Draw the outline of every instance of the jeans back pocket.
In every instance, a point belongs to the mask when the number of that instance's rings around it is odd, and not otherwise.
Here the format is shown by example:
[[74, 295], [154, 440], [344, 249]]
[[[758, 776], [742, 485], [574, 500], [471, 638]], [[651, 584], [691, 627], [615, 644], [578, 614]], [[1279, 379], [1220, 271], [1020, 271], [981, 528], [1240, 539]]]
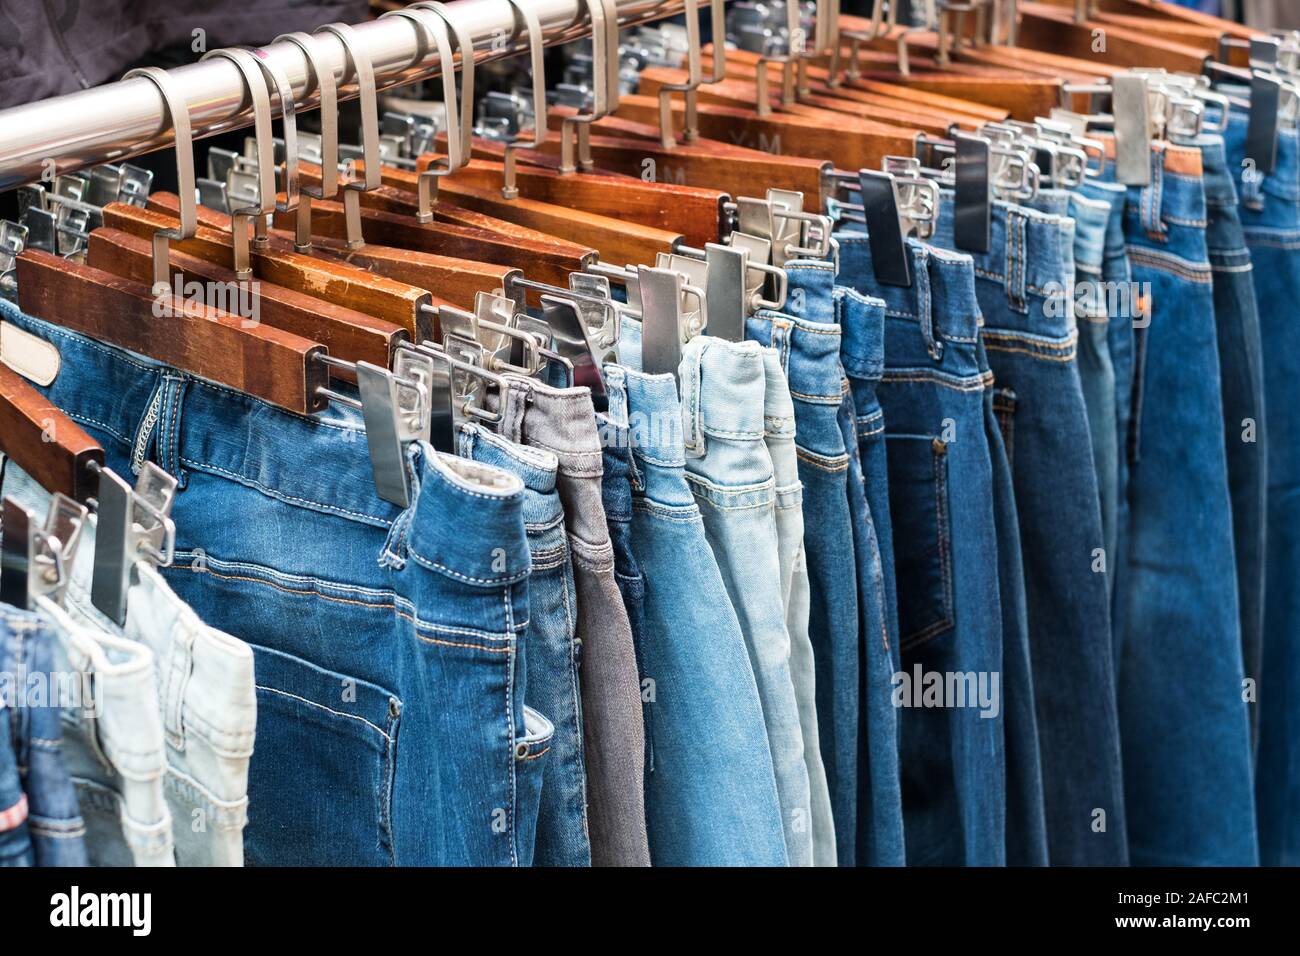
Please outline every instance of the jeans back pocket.
[[953, 593], [948, 478], [949, 445], [937, 436], [886, 434], [890, 508], [893, 533], [901, 649], [913, 647], [952, 628], [955, 622]]
[[392, 865], [391, 803], [401, 700], [378, 685], [319, 667], [303, 659], [254, 645], [257, 694], [257, 732], [249, 779], [249, 822], [244, 834], [247, 865], [351, 866]]

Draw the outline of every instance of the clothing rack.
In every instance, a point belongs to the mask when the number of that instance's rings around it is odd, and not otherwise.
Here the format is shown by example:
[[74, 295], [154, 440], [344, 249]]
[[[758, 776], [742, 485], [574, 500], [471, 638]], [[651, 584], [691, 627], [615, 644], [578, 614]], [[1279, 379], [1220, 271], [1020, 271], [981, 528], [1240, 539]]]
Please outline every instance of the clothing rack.
[[[0, 191], [108, 162], [118, 162], [171, 145], [174, 137], [156, 86], [146, 78], [133, 78], [0, 111]], [[237, 67], [227, 59], [214, 58], [168, 71], [189, 107], [194, 139], [253, 125], [253, 111], [245, 99], [243, 79]], [[428, 47], [412, 23], [401, 18], [383, 18], [355, 25], [353, 31], [373, 65], [379, 89], [410, 83], [413, 78], [439, 75], [435, 51]], [[528, 53], [526, 30], [508, 0], [451, 0], [448, 9], [473, 38], [476, 63]], [[539, 19], [547, 45], [563, 44], [591, 35], [591, 25], [586, 0], [529, 0]], [[312, 109], [318, 101], [309, 65], [299, 47], [284, 40], [260, 48], [287, 77], [298, 109]], [[684, 9], [683, 0], [607, 0], [617, 10], [620, 28], [677, 15]], [[322, 54], [340, 84], [339, 100], [356, 98], [356, 89], [341, 86], [349, 71], [342, 41], [327, 32], [317, 35]]]

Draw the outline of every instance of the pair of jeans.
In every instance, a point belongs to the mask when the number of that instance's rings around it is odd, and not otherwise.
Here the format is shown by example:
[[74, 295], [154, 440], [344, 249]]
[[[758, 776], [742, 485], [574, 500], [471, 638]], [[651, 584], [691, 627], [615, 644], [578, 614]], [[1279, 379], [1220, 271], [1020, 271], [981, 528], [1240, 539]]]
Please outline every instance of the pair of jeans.
[[603, 509], [602, 493], [603, 457], [590, 390], [584, 387], [560, 389], [515, 376], [502, 398], [500, 434], [518, 443], [547, 450], [557, 456], [556, 488], [562, 505], [572, 562], [576, 597], [575, 639], [581, 649], [580, 690], [592, 862], [596, 866], [649, 866], [650, 860], [645, 824], [644, 767], [645, 742], [639, 679], [629, 619], [614, 573], [614, 554]]
[[[808, 584], [808, 631], [814, 665], [811, 689], [804, 674], [797, 692], [804, 701], [811, 690], [815, 703], [820, 748], [829, 790], [839, 866], [853, 866], [857, 861], [861, 699], [859, 647], [860, 616], [852, 519], [848, 499], [848, 455], [838, 418], [843, 396], [839, 354], [840, 330], [831, 322], [830, 305], [834, 268], [823, 262], [799, 261], [786, 263], [790, 285], [786, 308], [813, 311], [813, 319], [761, 309], [747, 320], [747, 337], [777, 351], [783, 365], [794, 407], [797, 468], [803, 487], [802, 503], [805, 577], [797, 566], [793, 580], [796, 588]], [[807, 301], [816, 279], [825, 287], [825, 305]], [[792, 594], [792, 607], [801, 609], [804, 598]]]
[[1300, 443], [1291, 438], [1300, 431], [1300, 328], [1295, 319], [1295, 303], [1300, 300], [1300, 132], [1284, 127], [1279, 131], [1275, 169], [1267, 177], [1245, 162], [1246, 112], [1233, 108], [1225, 135], [1228, 162], [1240, 197], [1239, 213], [1251, 260], [1262, 342], [1264, 383], [1269, 432], [1278, 439], [1268, 449], [1265, 578], [1264, 643], [1259, 678], [1259, 722], [1256, 774], [1261, 862], [1270, 865], [1300, 865], [1300, 711], [1300, 594], [1294, 584], [1300, 577]]
[[971, 259], [908, 240], [912, 285], [884, 285], [876, 279], [866, 234], [840, 233], [841, 281], [868, 297], [884, 301], [884, 367], [878, 390], [884, 421], [901, 661], [892, 696], [900, 710], [900, 751], [907, 864], [1002, 865], [1006, 859], [1006, 757], [1002, 700], [1002, 635], [991, 461], [984, 429], [984, 375], [977, 356], [979, 321]]
[[604, 442], [607, 457], [621, 457], [631, 494], [630, 545], [644, 584], [641, 648], [643, 699], [647, 702], [650, 761], [646, 779], [646, 812], [652, 861], [657, 866], [714, 865], [786, 866], [787, 858], [780, 806], [758, 691], [739, 621], [706, 538], [702, 517], [686, 480], [681, 404], [673, 374], [649, 375], [621, 365], [604, 366], [609, 405]]
[[67, 670], [58, 664], [55, 629], [37, 615], [0, 604], [0, 699], [6, 727], [0, 750], [0, 812], [0, 846], [20, 864], [29, 863], [38, 866], [84, 866], [87, 862], [86, 829], [66, 761], [67, 752], [61, 727], [60, 698], [67, 687]]
[[[22, 787], [11, 739], [11, 721], [7, 706], [0, 705], [0, 867], [29, 867], [34, 865], [35, 859], [27, 823], [29, 812], [27, 797]], [[0, 640], [8, 640], [7, 635], [0, 632]]]
[[134, 462], [150, 457], [182, 483], [173, 508], [178, 557], [165, 574], [171, 586], [207, 624], [245, 640], [253, 648], [258, 689], [256, 746], [250, 769], [245, 854], [248, 864], [353, 865], [428, 864], [528, 865], [532, 858], [541, 781], [554, 728], [518, 694], [519, 650], [527, 628], [529, 553], [523, 517], [523, 486], [517, 477], [413, 442], [406, 451], [412, 503], [402, 510], [376, 493], [363, 423], [357, 410], [335, 405], [312, 416], [291, 415], [264, 402], [7, 309], [3, 317], [59, 348], [61, 371], [44, 393], [104, 446], [107, 467], [128, 476]]
[[1075, 223], [1074, 262], [1075, 266], [1073, 303], [1078, 329], [1077, 367], [1086, 411], [1099, 498], [1107, 584], [1113, 594], [1113, 568], [1117, 559], [1119, 491], [1118, 478], [1120, 447], [1116, 399], [1117, 379], [1110, 348], [1111, 315], [1107, 305], [1107, 292], [1105, 275], [1106, 235], [1112, 208], [1110, 201], [1085, 195], [1080, 191], [1071, 194], [1069, 212]]
[[548, 717], [556, 729], [542, 782], [533, 866], [590, 866], [592, 855], [589, 836], [580, 685], [581, 648], [576, 639], [577, 594], [561, 502], [556, 487], [559, 464], [555, 453], [514, 443], [477, 424], [464, 425], [458, 436], [458, 453], [467, 458], [517, 475], [525, 486], [523, 514], [530, 552], [528, 630], [521, 655], [524, 679], [519, 683], [523, 697]]
[[[162, 716], [166, 764], [163, 788], [171, 818], [176, 861], [181, 866], [243, 866], [243, 830], [247, 822], [247, 783], [256, 725], [256, 693], [252, 651], [243, 641], [207, 626], [168, 586], [156, 568], [146, 564], [137, 567], [128, 595], [126, 620], [121, 627], [93, 607], [90, 594], [97, 525], [92, 519], [83, 526], [81, 544], [83, 558], [75, 563], [65, 601], [70, 617], [94, 632], [120, 638], [147, 648], [156, 680], [153, 701]], [[39, 512], [48, 506], [49, 495], [30, 477], [10, 464], [3, 490]]]
[[779, 583], [781, 576], [777, 527], [775, 472], [765, 439], [764, 409], [767, 386], [763, 348], [753, 341], [731, 342], [702, 334], [683, 345], [679, 374], [682, 396], [686, 478], [703, 520], [705, 532], [741, 627], [758, 690], [781, 810], [788, 860], [791, 866], [813, 865], [813, 835], [810, 787], [798, 706], [791, 674], [791, 642]]
[[[878, 858], [900, 866], [905, 860], [899, 761], [899, 719], [892, 697], [894, 675], [900, 672], [901, 660], [898, 638], [898, 615], [884, 417], [877, 391], [884, 367], [884, 301], [867, 297], [839, 285], [833, 291], [834, 318], [842, 333], [840, 358], [851, 393], [852, 421], [850, 461], [850, 503], [860, 517], [855, 521], [860, 583], [865, 576], [869, 589], [862, 589], [862, 607], [873, 609], [863, 623], [873, 625], [864, 631], [862, 654], [865, 734], [870, 738], [871, 776], [882, 778], [877, 790], [900, 794], [900, 798], [876, 813], [875, 839], [886, 843], [873, 854], [864, 853], [863, 859]], [[861, 800], [871, 800], [871, 793], [863, 788]], [[859, 825], [860, 842], [868, 828]]]
[[816, 705], [815, 662], [809, 631], [810, 598], [803, 512], [803, 487], [799, 477], [795, 409], [780, 353], [771, 348], [762, 351], [765, 385], [763, 409], [765, 443], [773, 465], [775, 485], [775, 511], [781, 596], [791, 647], [789, 663], [803, 743], [803, 755], [809, 782], [814, 866], [837, 866], [835, 830], [826, 772], [822, 757]]
[[[1074, 220], [1063, 215], [994, 201], [988, 252], [973, 252], [976, 293], [984, 322], [981, 337], [997, 390], [998, 419], [1012, 478], [1020, 537], [1049, 860], [1064, 865], [1121, 865], [1126, 862], [1123, 792], [1107, 577], [1108, 565], [1091, 434], [1076, 355], [1078, 332], [1075, 311]], [[933, 242], [953, 248], [951, 202], [942, 207]], [[1080, 209], [1097, 214], [1090, 224], [1098, 262], [1103, 209]], [[1056, 208], [1069, 208], [1068, 195]]]
[[[1134, 305], [1141, 303], [1131, 276], [1124, 230], [1127, 190], [1125, 186], [1096, 177], [1087, 177], [1078, 189], [1079, 195], [1108, 203], [1109, 211], [1106, 223], [1101, 270], [1102, 287], [1107, 315], [1107, 349], [1114, 378], [1114, 401], [1116, 436], [1114, 472], [1102, 473], [1099, 457], [1098, 483], [1104, 506], [1109, 484], [1113, 482], [1115, 506], [1113, 539], [1107, 552], [1108, 578], [1112, 593], [1111, 607], [1113, 658], [1118, 665], [1126, 613], [1123, 606], [1126, 591], [1119, 584], [1128, 562], [1127, 548], [1130, 510], [1128, 492], [1130, 457], [1137, 449], [1131, 439], [1134, 392], [1141, 389], [1135, 377], [1135, 322], [1139, 317]], [[1078, 246], [1076, 242], [1076, 272], [1078, 263]]]
[[1252, 865], [1258, 860], [1248, 718], [1244, 699], [1242, 650], [1212, 273], [1206, 242], [1206, 202], [1200, 149], [1158, 141], [1151, 147], [1148, 186], [1129, 185], [1124, 224], [1132, 276], [1151, 305], [1139, 324], [1133, 434], [1137, 455], [1130, 472], [1130, 541], [1123, 579], [1125, 619], [1119, 673], [1119, 699], [1130, 857], [1136, 865]]
[[[1196, 141], [1202, 155], [1207, 220], [1206, 243], [1212, 273], [1215, 322], [1219, 356], [1229, 490], [1231, 498], [1244, 673], [1251, 683], [1260, 683], [1264, 636], [1265, 571], [1268, 443], [1265, 416], [1265, 390], [1260, 319], [1254, 286], [1252, 262], [1242, 224], [1233, 172], [1229, 169], [1224, 138], [1206, 134]], [[1253, 742], [1258, 726], [1258, 706], [1248, 707]]]
[[[893, 705], [891, 681], [899, 666], [893, 627], [892, 574], [878, 538], [874, 511], [880, 510], [884, 484], [867, 485], [861, 453], [856, 402], [842, 362], [845, 334], [836, 293], [835, 267], [829, 262], [810, 260], [787, 263], [787, 313], [758, 313], [764, 321], [752, 323], [750, 333], [782, 346], [787, 353], [797, 423], [796, 436], [808, 495], [818, 488], [825, 515], [833, 520], [846, 505], [851, 550], [844, 552], [854, 568], [858, 620], [853, 642], [832, 633], [825, 645], [839, 660], [833, 662], [832, 679], [857, 682], [833, 704], [848, 729], [844, 743], [852, 776], [841, 776], [846, 789], [845, 812], [855, 814], [851, 827], [835, 808], [841, 865], [902, 865], [905, 861], [897, 713]], [[832, 571], [838, 545], [833, 536], [819, 556], [822, 574], [845, 575], [846, 567]], [[837, 599], [833, 585], [820, 591], [827, 603]], [[851, 717], [854, 695], [857, 701], [856, 718]], [[856, 845], [843, 844], [851, 833]], [[835, 626], [829, 614], [825, 623]]]

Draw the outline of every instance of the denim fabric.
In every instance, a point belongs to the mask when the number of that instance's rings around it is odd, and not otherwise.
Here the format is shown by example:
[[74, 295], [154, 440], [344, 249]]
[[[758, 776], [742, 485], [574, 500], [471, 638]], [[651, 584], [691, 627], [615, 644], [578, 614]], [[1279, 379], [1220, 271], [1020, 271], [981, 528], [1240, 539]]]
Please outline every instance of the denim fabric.
[[[881, 416], [871, 387], [863, 392], [865, 415], [859, 410], [847, 369], [855, 357], [848, 354], [846, 342], [864, 345], [861, 329], [854, 339], [845, 325], [856, 324], [858, 316], [844, 306], [844, 290], [834, 286], [834, 274], [821, 262], [798, 263], [792, 271], [794, 296], [790, 303], [792, 316], [840, 328], [841, 398], [836, 418], [847, 460], [846, 492], [853, 540], [859, 615], [858, 656], [859, 686], [856, 851], [856, 865], [892, 866], [905, 864], [899, 757], [898, 713], [892, 702], [892, 681], [899, 668], [893, 583], [892, 551], [882, 547], [875, 520], [875, 511], [883, 511], [888, 534], [887, 476], [883, 476], [884, 453], [880, 443]], [[870, 484], [866, 470], [872, 468]]]
[[1042, 763], [1029, 635], [1029, 623], [1019, 516], [1015, 500], [1013, 475], [1003, 434], [1014, 418], [1016, 397], [1012, 388], [997, 389], [982, 342], [978, 347], [980, 369], [987, 373], [985, 395], [985, 434], [988, 442], [992, 472], [994, 518], [997, 538], [999, 595], [1003, 634], [1003, 654], [1006, 764], [1007, 768], [1007, 864], [1013, 866], [1044, 866], [1050, 864]]
[[166, 792], [167, 758], [161, 712], [156, 697], [155, 659], [149, 647], [85, 624], [46, 599], [39, 606], [55, 635], [55, 670], [72, 676], [88, 698], [65, 701], [62, 707], [63, 749], [85, 825], [87, 858], [91, 866], [172, 867], [176, 865], [173, 820]]
[[[129, 593], [125, 626], [119, 626], [93, 607], [90, 596], [93, 563], [88, 556], [76, 562], [65, 602], [70, 617], [94, 633], [107, 634], [146, 646], [152, 655], [155, 684], [154, 702], [163, 718], [166, 766], [163, 787], [172, 821], [176, 863], [181, 866], [243, 866], [243, 831], [247, 821], [247, 783], [256, 725], [256, 694], [253, 653], [244, 642], [207, 626], [178, 598], [153, 566], [139, 565]], [[30, 477], [10, 463], [3, 490], [39, 513], [48, 507], [49, 495]], [[81, 555], [94, 555], [97, 523], [92, 519], [82, 528]]]
[[[31, 867], [35, 862], [28, 825], [28, 800], [22, 788], [12, 744], [11, 720], [7, 706], [0, 705], [0, 867]], [[4, 625], [0, 622], [0, 641], [8, 641], [8, 635], [3, 632]]]
[[[798, 472], [803, 485], [804, 551], [806, 579], [797, 566], [794, 579], [797, 591], [805, 579], [808, 586], [808, 633], [813, 652], [815, 695], [819, 741], [830, 794], [839, 866], [853, 866], [857, 861], [861, 742], [859, 724], [861, 709], [860, 612], [853, 525], [848, 496], [849, 458], [838, 416], [844, 397], [839, 359], [840, 329], [833, 322], [831, 298], [835, 271], [825, 262], [799, 261], [786, 264], [791, 285], [786, 307], [812, 313], [813, 319], [761, 310], [747, 321], [747, 337], [780, 353], [794, 405]], [[888, 807], [892, 798], [882, 793], [879, 806]]]
[[559, 463], [554, 453], [514, 443], [478, 425], [466, 425], [458, 435], [460, 455], [516, 475], [525, 486], [523, 513], [531, 557], [528, 628], [521, 654], [524, 678], [519, 684], [524, 698], [548, 716], [556, 730], [543, 777], [533, 866], [591, 866], [591, 850], [588, 829], [580, 683], [581, 650], [575, 636], [577, 596], [562, 507], [556, 486]]
[[1107, 585], [1113, 590], [1112, 566], [1117, 557], [1118, 465], [1120, 449], [1116, 402], [1116, 374], [1110, 351], [1110, 311], [1107, 307], [1104, 271], [1106, 230], [1110, 220], [1111, 202], [1076, 193], [1071, 195], [1070, 214], [1075, 222], [1074, 262], [1075, 266], [1073, 303], [1078, 331], [1077, 363], [1091, 441], [1100, 505]]
[[[1002, 865], [1005, 861], [1006, 772], [1001, 684], [1002, 639], [990, 455], [984, 432], [984, 377], [977, 360], [979, 321], [971, 259], [909, 241], [913, 280], [909, 288], [877, 283], [865, 234], [840, 234], [841, 281], [861, 293], [885, 301], [884, 369], [878, 394], [884, 417], [902, 671], [896, 676], [895, 701], [902, 706], [900, 751], [908, 865]], [[954, 691], [952, 698], [925, 707], [923, 689], [936, 680]], [[982, 685], [990, 707], [980, 707], [977, 689]]]
[[12, 813], [8, 820], [21, 825], [24, 815], [26, 833], [13, 835], [8, 842], [26, 850], [23, 857], [38, 866], [85, 866], [87, 861], [86, 831], [66, 762], [60, 717], [61, 691], [67, 671], [56, 664], [55, 631], [35, 614], [0, 605], [0, 685], [0, 709], [7, 713], [8, 732], [0, 745], [13, 765], [25, 802], [22, 808], [9, 786], [2, 811]]
[[775, 507], [775, 474], [765, 441], [764, 412], [766, 385], [762, 347], [751, 341], [733, 342], [700, 335], [683, 345], [679, 376], [682, 398], [687, 482], [699, 508], [707, 537], [741, 627], [759, 695], [781, 808], [789, 865], [812, 866], [813, 854], [810, 787], [791, 668], [791, 645], [780, 588], [780, 569]]
[[764, 406], [765, 441], [774, 469], [776, 504], [775, 511], [782, 601], [791, 645], [790, 668], [803, 744], [803, 755], [809, 781], [814, 866], [837, 866], [834, 822], [825, 766], [822, 758], [816, 706], [816, 686], [814, 654], [809, 634], [809, 584], [804, 546], [803, 491], [798, 472], [795, 408], [779, 351], [769, 348], [762, 351], [765, 383]]
[[615, 557], [615, 577], [627, 612], [635, 649], [638, 674], [641, 680], [641, 702], [645, 744], [643, 781], [653, 762], [653, 743], [650, 704], [646, 695], [644, 649], [645, 639], [645, 580], [632, 545], [632, 476], [634, 468], [628, 429], [612, 421], [604, 413], [597, 413], [596, 421], [603, 445], [602, 501]]
[[583, 735], [592, 862], [598, 866], [650, 866], [645, 819], [644, 763], [645, 741], [638, 671], [630, 624], [614, 570], [614, 554], [603, 509], [601, 481], [603, 472], [602, 449], [589, 388], [558, 389], [515, 377], [503, 400], [501, 434], [519, 443], [548, 450], [558, 456], [557, 490], [563, 506], [576, 589], [576, 639], [580, 648]]
[[[1206, 241], [1213, 282], [1213, 295], [1220, 370], [1229, 489], [1231, 498], [1244, 676], [1256, 684], [1260, 683], [1264, 636], [1265, 569], [1267, 493], [1267, 439], [1264, 373], [1260, 321], [1252, 272], [1252, 262], [1241, 223], [1233, 172], [1228, 168], [1223, 137], [1207, 134], [1196, 140], [1202, 155], [1207, 220]], [[1254, 741], [1258, 718], [1258, 706], [1247, 708]]]
[[377, 497], [360, 413], [336, 406], [310, 417], [287, 414], [262, 402], [5, 309], [4, 317], [59, 347], [63, 368], [46, 394], [104, 446], [108, 468], [129, 476], [134, 456], [151, 457], [184, 483], [174, 506], [178, 554], [167, 581], [207, 624], [239, 637], [253, 647], [257, 680], [257, 743], [250, 770], [246, 861], [251, 864], [529, 864], [532, 857], [542, 773], [553, 730], [547, 718], [526, 707], [517, 690], [519, 646], [527, 627], [529, 553], [522, 513], [524, 489], [517, 477], [413, 443], [407, 455], [413, 503], [404, 511]]
[[1264, 643], [1258, 698], [1260, 711], [1256, 777], [1261, 863], [1300, 866], [1300, 639], [1300, 590], [1295, 586], [1300, 577], [1300, 444], [1293, 436], [1300, 434], [1300, 324], [1296, 323], [1296, 303], [1300, 301], [1300, 133], [1284, 127], [1279, 134], [1276, 169], [1265, 177], [1243, 165], [1246, 113], [1233, 109], [1225, 136], [1228, 162], [1241, 200], [1239, 212], [1251, 258], [1263, 349], [1265, 395], [1269, 432], [1276, 438], [1267, 451], [1267, 520]]
[[1133, 436], [1138, 454], [1130, 472], [1130, 562], [1119, 584], [1127, 591], [1119, 690], [1130, 857], [1136, 865], [1251, 865], [1257, 857], [1249, 730], [1243, 694], [1243, 668], [1212, 283], [1205, 233], [1206, 209], [1199, 150], [1157, 142], [1152, 148], [1150, 185], [1128, 187], [1124, 225], [1133, 280], [1150, 290], [1149, 328], [1138, 328]]
[[1107, 349], [1115, 382], [1114, 404], [1116, 431], [1115, 472], [1102, 474], [1099, 461], [1098, 486], [1104, 503], [1109, 494], [1108, 485], [1113, 484], [1115, 501], [1114, 534], [1107, 551], [1108, 579], [1112, 594], [1112, 641], [1114, 662], [1118, 665], [1126, 614], [1124, 603], [1126, 590], [1118, 584], [1128, 564], [1129, 508], [1128, 492], [1130, 455], [1136, 448], [1130, 441], [1134, 392], [1141, 387], [1135, 380], [1135, 305], [1139, 304], [1128, 261], [1124, 225], [1127, 191], [1125, 186], [1089, 176], [1079, 188], [1080, 195], [1109, 203], [1109, 212], [1106, 224], [1101, 276], [1108, 316]]
[[[1126, 862], [1123, 796], [1107, 578], [1099, 494], [1086, 409], [1076, 360], [1077, 328], [1071, 289], [1075, 280], [1073, 219], [995, 201], [989, 252], [973, 254], [987, 359], [1003, 404], [998, 418], [1012, 475], [1020, 534], [1050, 862], [1069, 865], [1119, 865]], [[933, 242], [952, 249], [951, 203], [942, 207]]]
[[618, 365], [605, 366], [610, 419], [620, 430], [604, 437], [607, 450], [617, 440], [628, 440], [632, 509], [631, 544], [645, 581], [644, 630], [641, 652], [645, 698], [649, 701], [652, 760], [646, 779], [647, 824], [654, 865], [787, 865], [781, 813], [759, 696], [738, 619], [705, 536], [704, 525], [686, 479], [681, 407], [673, 375], [649, 375]]
[[[889, 487], [884, 415], [878, 396], [878, 386], [884, 370], [884, 301], [865, 297], [850, 288], [836, 286], [833, 295], [835, 319], [842, 331], [841, 360], [852, 393], [857, 450], [870, 532], [867, 543], [878, 553], [881, 595], [874, 600], [883, 607], [884, 636], [881, 641], [888, 653], [868, 654], [864, 644], [864, 658], [876, 671], [864, 673], [864, 685], [876, 686], [872, 699], [882, 733], [893, 727], [895, 751], [898, 746], [899, 723], [896, 711], [887, 717], [879, 708], [878, 693], [879, 672], [883, 669], [892, 711], [892, 679], [901, 667], [898, 633], [898, 614], [892, 524], [889, 508]], [[882, 811], [881, 818], [889, 821], [888, 828], [898, 834], [890, 854], [890, 862], [898, 865], [905, 861], [900, 799], [898, 806], [891, 804]], [[897, 757], [889, 766], [897, 767]]]

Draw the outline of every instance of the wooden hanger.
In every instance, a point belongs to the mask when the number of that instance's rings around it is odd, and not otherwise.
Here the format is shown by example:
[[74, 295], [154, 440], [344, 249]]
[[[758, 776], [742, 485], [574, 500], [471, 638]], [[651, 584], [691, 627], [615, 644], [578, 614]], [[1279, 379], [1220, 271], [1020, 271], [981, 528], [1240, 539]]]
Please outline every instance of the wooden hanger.
[[90, 464], [104, 465], [104, 450], [85, 431], [17, 372], [0, 361], [0, 452], [15, 462], [49, 492], [63, 494], [83, 503], [95, 493], [99, 478]]
[[325, 363], [318, 358], [328, 353], [321, 344], [265, 324], [252, 326], [243, 318], [170, 293], [169, 241], [187, 238], [196, 228], [193, 163], [187, 106], [175, 92], [165, 71], [150, 68], [131, 72], [126, 77], [148, 78], [158, 88], [174, 127], [179, 183], [192, 199], [182, 209], [178, 229], [152, 233], [154, 282], [149, 286], [37, 250], [26, 250], [17, 258], [18, 305], [29, 314], [302, 413], [318, 410], [327, 403], [320, 391], [328, 380]]

